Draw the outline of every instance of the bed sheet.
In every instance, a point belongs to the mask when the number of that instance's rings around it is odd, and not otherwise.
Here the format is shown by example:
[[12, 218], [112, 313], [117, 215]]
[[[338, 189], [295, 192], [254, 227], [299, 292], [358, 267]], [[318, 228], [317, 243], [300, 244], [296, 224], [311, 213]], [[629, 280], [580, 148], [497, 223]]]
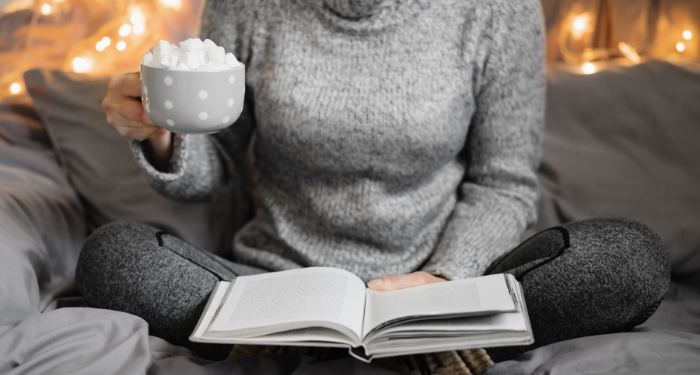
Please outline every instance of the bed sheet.
[[[149, 335], [146, 322], [135, 316], [118, 312], [88, 308], [77, 293], [72, 275], [80, 246], [85, 238], [85, 220], [80, 201], [66, 180], [51, 151], [42, 142], [40, 135], [30, 129], [14, 126], [11, 118], [4, 117], [0, 108], [0, 236], [0, 374], [121, 374], [226, 374], [249, 373], [284, 374], [393, 374], [377, 366], [349, 359], [319, 363], [303, 355], [255, 356], [213, 363], [194, 357], [191, 352]], [[700, 366], [700, 292], [674, 282], [666, 298], [655, 315], [644, 325], [628, 333], [581, 338], [551, 345], [528, 352], [515, 360], [496, 364], [487, 371], [486, 375], [509, 374], [601, 374], [615, 372], [644, 373], [697, 373]]]
[[193, 356], [189, 350], [148, 335], [148, 324], [139, 317], [120, 312], [89, 308], [78, 293], [73, 274], [81, 246], [86, 236], [85, 214], [80, 199], [67, 180], [54, 155], [37, 119], [32, 113], [30, 103], [22, 98], [15, 98], [12, 103], [0, 102], [0, 374], [184, 374], [212, 374], [265, 373], [270, 375], [323, 373], [388, 375], [393, 373], [377, 366], [349, 359], [320, 363], [307, 356], [291, 355], [250, 357], [213, 363]]

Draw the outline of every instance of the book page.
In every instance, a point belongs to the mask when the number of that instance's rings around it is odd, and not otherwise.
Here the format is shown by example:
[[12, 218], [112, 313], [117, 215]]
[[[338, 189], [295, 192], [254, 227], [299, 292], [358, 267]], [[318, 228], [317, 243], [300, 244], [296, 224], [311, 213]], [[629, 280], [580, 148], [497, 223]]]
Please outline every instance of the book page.
[[339, 326], [344, 333], [356, 336], [354, 341], [360, 338], [364, 311], [364, 303], [365, 287], [363, 282], [352, 273], [334, 268], [315, 267], [294, 270], [239, 277], [233, 282], [219, 312], [206, 332], [208, 336], [224, 336], [251, 337], [302, 328], [318, 327], [335, 328]]
[[440, 318], [415, 321], [400, 324], [376, 331], [366, 337], [365, 341], [401, 338], [415, 338], [435, 336], [445, 337], [452, 336], [459, 336], [484, 332], [503, 332], [507, 331], [516, 332], [526, 332], [528, 328], [526, 322], [525, 317], [520, 306], [516, 305], [518, 311], [486, 315], [442, 319]]
[[380, 292], [367, 289], [365, 312], [365, 321], [363, 327], [363, 337], [379, 327], [395, 320], [422, 317], [444, 316], [445, 318], [499, 312], [512, 312], [517, 310], [506, 283], [506, 279], [503, 274], [498, 274], [463, 280], [445, 282], [426, 285], [394, 291]]

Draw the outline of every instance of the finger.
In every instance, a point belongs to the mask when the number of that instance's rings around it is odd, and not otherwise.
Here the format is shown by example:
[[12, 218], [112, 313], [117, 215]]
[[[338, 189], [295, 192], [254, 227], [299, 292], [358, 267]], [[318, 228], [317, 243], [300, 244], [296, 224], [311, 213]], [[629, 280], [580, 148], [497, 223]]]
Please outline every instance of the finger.
[[133, 139], [139, 140], [139, 141], [150, 138], [161, 131], [165, 131], [166, 130], [155, 125], [150, 125], [139, 122], [136, 122], [122, 117], [118, 114], [113, 114], [108, 120], [117, 130], [122, 136]]
[[143, 141], [151, 138], [157, 133], [160, 128], [156, 127], [155, 129], [149, 128], [137, 127], [119, 126], [115, 126], [118, 132], [123, 136], [127, 138], [139, 141]]
[[164, 128], [159, 127], [150, 137], [151, 142], [155, 148], [153, 149], [157, 149], [164, 150], [169, 149], [169, 147], [172, 142], [172, 133]]
[[121, 97], [116, 99], [107, 98], [103, 104], [108, 116], [108, 122], [111, 116], [119, 115], [118, 116], [133, 122], [141, 123], [153, 126], [157, 125], [153, 123], [147, 115], [142, 104], [139, 100]]
[[116, 93], [122, 96], [133, 97], [141, 97], [141, 84], [140, 77], [139, 73], [127, 73], [112, 78], [109, 83], [109, 91]]
[[423, 285], [444, 281], [447, 281], [424, 272], [419, 271], [409, 274], [387, 276], [380, 279], [373, 280], [368, 283], [368, 288], [379, 291], [387, 291], [396, 290]]

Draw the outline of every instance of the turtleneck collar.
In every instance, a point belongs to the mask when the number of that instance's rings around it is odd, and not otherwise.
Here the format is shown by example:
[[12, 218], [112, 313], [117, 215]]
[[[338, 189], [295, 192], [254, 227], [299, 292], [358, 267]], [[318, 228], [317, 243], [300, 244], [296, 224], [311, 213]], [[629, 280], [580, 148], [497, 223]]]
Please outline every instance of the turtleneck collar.
[[326, 20], [337, 29], [352, 33], [370, 33], [394, 27], [414, 18], [418, 12], [430, 7], [429, 0], [302, 0], [312, 5], [321, 15]]
[[341, 17], [351, 19], [358, 19], [372, 16], [396, 6], [400, 0], [323, 0], [327, 6]]

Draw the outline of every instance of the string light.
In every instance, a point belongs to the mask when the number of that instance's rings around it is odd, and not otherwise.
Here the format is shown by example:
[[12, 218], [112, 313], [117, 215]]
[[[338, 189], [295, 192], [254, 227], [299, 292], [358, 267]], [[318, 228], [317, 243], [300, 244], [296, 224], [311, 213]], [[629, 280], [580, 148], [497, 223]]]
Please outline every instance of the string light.
[[683, 52], [684, 51], [686, 47], [684, 43], [683, 42], [679, 42], [678, 44], [677, 42], [676, 48], [679, 52]]
[[133, 30], [136, 35], [140, 35], [144, 32], [145, 28], [145, 26], [143, 23], [139, 23], [134, 26]]
[[160, 3], [164, 6], [170, 8], [176, 9], [180, 9], [182, 6], [182, 0], [159, 0]]
[[48, 4], [44, 4], [41, 9], [43, 15], [49, 15], [51, 12], [51, 6]]
[[586, 74], [591, 74], [595, 73], [597, 69], [596, 68], [594, 64], [590, 62], [586, 62], [582, 67], [582, 71]]
[[96, 45], [97, 52], [98, 51], [103, 51], [106, 47], [102, 41], [98, 41]]
[[126, 48], [126, 43], [123, 41], [119, 41], [116, 46], [117, 50], [122, 51]]
[[119, 34], [124, 37], [128, 35], [131, 31], [131, 26], [127, 24], [124, 24], [119, 30]]
[[574, 18], [571, 26], [572, 36], [577, 40], [581, 38], [585, 32], [589, 30], [590, 19], [591, 17], [589, 13], [584, 13]]
[[141, 23], [141, 15], [139, 14], [134, 14], [131, 18], [130, 20], [132, 24], [137, 24]]
[[109, 37], [105, 36], [102, 40], [103, 41], [101, 41], [104, 46], [107, 47], [111, 44], [111, 39]]
[[10, 89], [11, 93], [14, 94], [18, 94], [21, 90], [21, 86], [17, 83], [12, 83]]
[[619, 42], [619, 48], [624, 55], [626, 57], [630, 60], [636, 64], [640, 63], [641, 59], [635, 48], [623, 42]]
[[686, 29], [683, 33], [683, 35], [684, 39], [689, 40], [692, 38], [692, 34], [691, 31], [687, 30]]
[[73, 61], [73, 68], [75, 72], [81, 73], [88, 72], [92, 67], [92, 62], [89, 60], [80, 57], [76, 57]]

